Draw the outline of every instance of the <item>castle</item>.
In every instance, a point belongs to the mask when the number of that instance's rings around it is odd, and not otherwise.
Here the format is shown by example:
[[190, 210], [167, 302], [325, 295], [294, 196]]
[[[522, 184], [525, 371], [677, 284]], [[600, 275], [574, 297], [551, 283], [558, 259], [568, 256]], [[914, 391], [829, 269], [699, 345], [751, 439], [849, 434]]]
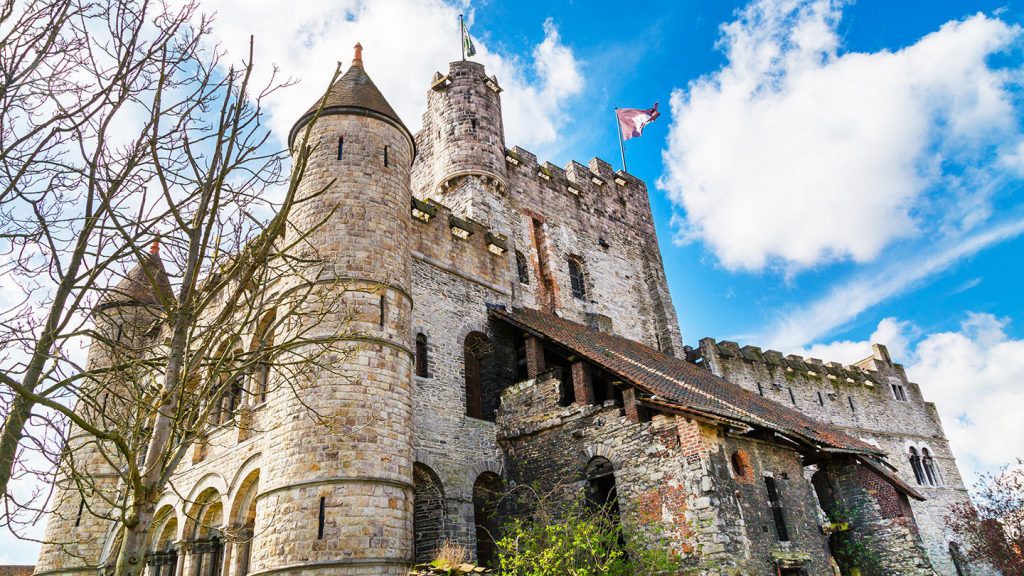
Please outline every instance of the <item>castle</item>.
[[[496, 522], [489, 496], [511, 485], [565, 486], [596, 502], [613, 502], [621, 514], [667, 522], [675, 551], [701, 573], [832, 575], [835, 538], [850, 534], [868, 550], [861, 574], [974, 574], [943, 527], [945, 508], [968, 497], [935, 409], [881, 345], [864, 361], [847, 366], [704, 338], [697, 348], [684, 347], [659, 252], [645, 183], [599, 159], [558, 167], [505, 143], [499, 81], [473, 61], [457, 61], [430, 81], [422, 129], [413, 135], [370, 80], [358, 51], [350, 69], [329, 90], [320, 119], [312, 122], [317, 105], [296, 121], [288, 145], [307, 134], [318, 145], [301, 186], [306, 195], [334, 183], [294, 216], [298, 229], [331, 214], [314, 241], [331, 264], [325, 272], [367, 289], [339, 295], [364, 312], [353, 321], [364, 335], [343, 379], [328, 374], [300, 400], [283, 389], [264, 395], [247, 386], [226, 417], [246, 419], [247, 427], [211, 425], [205, 442], [196, 445], [159, 504], [146, 561], [150, 576], [401, 575], [445, 541], [463, 544], [484, 564], [494, 561]], [[43, 546], [36, 576], [94, 574], [108, 564], [117, 527], [90, 515], [78, 498], [59, 494], [46, 539], [75, 543]], [[301, 414], [309, 408], [345, 417], [360, 433], [338, 433]], [[155, 301], [143, 291], [115, 303], [128, 321]], [[105, 462], [89, 461], [90, 473], [102, 477]]]

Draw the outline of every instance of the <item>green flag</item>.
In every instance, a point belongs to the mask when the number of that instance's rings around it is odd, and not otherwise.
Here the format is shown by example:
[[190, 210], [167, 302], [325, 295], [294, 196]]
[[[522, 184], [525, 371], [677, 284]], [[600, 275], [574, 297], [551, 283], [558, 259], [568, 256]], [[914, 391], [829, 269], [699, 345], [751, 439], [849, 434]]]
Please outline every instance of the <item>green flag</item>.
[[463, 20], [462, 24], [463, 46], [463, 51], [464, 57], [471, 57], [476, 54], [476, 50], [469, 33], [468, 29]]

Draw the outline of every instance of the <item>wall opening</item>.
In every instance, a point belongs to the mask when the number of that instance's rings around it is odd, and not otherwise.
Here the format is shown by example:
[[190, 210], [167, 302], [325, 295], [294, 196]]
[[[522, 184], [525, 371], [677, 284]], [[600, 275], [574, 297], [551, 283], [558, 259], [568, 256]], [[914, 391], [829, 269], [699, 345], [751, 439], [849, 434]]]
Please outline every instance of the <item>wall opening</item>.
[[502, 480], [498, 475], [492, 472], [485, 472], [476, 479], [473, 488], [473, 507], [476, 541], [477, 563], [486, 567], [494, 567], [497, 559], [495, 541], [499, 536], [500, 519], [498, 515], [498, 505], [502, 491]]
[[424, 378], [428, 378], [428, 360], [427, 337], [422, 333], [418, 333], [416, 337], [415, 362], [416, 369], [415, 370], [416, 376]]
[[436, 549], [446, 539], [445, 514], [445, 503], [442, 483], [432, 469], [420, 463], [415, 463], [413, 471], [414, 481], [414, 547], [415, 561], [420, 564], [433, 560]]

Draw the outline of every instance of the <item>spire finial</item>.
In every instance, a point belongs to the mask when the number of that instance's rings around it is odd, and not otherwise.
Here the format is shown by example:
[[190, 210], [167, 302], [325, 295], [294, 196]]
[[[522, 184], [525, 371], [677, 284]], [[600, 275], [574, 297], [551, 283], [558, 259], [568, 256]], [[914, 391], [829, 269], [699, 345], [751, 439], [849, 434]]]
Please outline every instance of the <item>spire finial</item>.
[[351, 65], [362, 65], [362, 48], [361, 43], [357, 42], [354, 47], [354, 57]]
[[158, 255], [159, 253], [159, 238], [155, 238], [152, 243], [150, 249], [150, 253], [153, 255]]

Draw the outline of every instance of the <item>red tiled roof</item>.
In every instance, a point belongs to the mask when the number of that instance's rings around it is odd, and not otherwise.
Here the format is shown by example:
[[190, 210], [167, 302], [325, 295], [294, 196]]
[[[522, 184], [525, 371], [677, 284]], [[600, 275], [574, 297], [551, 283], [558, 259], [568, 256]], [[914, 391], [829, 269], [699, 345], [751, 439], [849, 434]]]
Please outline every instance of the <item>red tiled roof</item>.
[[594, 330], [580, 324], [532, 309], [518, 309], [512, 312], [492, 310], [494, 316], [522, 329], [550, 340], [582, 356], [640, 389], [655, 396], [651, 401], [692, 413], [704, 414], [740, 422], [752, 427], [771, 430], [828, 452], [848, 452], [877, 456], [884, 454], [879, 449], [798, 412], [745, 389], [685, 360], [670, 356], [634, 341]]

